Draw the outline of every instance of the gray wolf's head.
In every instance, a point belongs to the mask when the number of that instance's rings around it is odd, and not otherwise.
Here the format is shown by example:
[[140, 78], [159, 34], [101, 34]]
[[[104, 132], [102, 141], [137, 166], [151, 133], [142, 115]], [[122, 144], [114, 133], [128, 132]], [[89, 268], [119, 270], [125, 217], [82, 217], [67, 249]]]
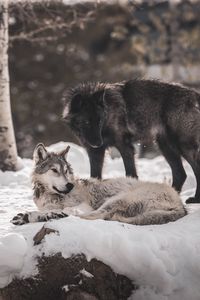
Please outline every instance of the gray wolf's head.
[[74, 187], [73, 180], [74, 180], [73, 173], [72, 169], [70, 165], [67, 161], [67, 155], [70, 147], [69, 146], [63, 151], [59, 153], [48, 152], [44, 145], [41, 143], [36, 146], [33, 154], [34, 166], [34, 170], [32, 176], [33, 183], [35, 182], [39, 183], [47, 190], [51, 193], [62, 195], [69, 193]]
[[101, 147], [103, 143], [102, 132], [103, 127], [105, 120], [105, 103], [104, 99], [105, 95], [105, 84], [97, 83], [89, 83], [85, 84], [82, 84], [69, 91], [68, 92], [65, 97], [66, 103], [63, 115], [64, 118], [75, 133], [79, 138], [87, 144], [94, 148]]

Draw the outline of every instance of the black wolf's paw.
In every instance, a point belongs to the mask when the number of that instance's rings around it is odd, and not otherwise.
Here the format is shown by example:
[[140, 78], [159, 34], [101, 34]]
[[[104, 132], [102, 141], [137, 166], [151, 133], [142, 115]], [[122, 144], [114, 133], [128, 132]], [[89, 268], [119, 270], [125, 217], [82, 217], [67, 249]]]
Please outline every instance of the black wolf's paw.
[[20, 213], [16, 215], [11, 221], [11, 223], [13, 223], [15, 225], [22, 225], [28, 223], [29, 223], [28, 213], [22, 214], [24, 213]]
[[191, 197], [186, 200], [186, 204], [197, 203], [199, 203], [200, 205], [200, 203], [195, 197]]

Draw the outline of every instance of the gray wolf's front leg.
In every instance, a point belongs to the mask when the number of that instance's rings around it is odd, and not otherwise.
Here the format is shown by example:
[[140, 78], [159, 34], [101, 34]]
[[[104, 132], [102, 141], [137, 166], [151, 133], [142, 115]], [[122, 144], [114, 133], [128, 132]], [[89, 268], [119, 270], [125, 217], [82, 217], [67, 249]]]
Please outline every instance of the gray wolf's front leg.
[[58, 212], [51, 212], [43, 213], [35, 211], [32, 212], [22, 213], [17, 214], [11, 221], [14, 225], [21, 225], [29, 223], [41, 222], [45, 222], [52, 219], [58, 219], [63, 218], [68, 216], [67, 214], [62, 211]]

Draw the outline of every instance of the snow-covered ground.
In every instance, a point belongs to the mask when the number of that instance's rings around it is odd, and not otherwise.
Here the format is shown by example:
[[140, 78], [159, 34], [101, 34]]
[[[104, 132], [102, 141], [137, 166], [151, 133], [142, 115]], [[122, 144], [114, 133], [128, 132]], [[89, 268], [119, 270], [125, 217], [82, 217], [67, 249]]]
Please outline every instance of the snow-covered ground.
[[[125, 275], [137, 282], [142, 287], [134, 294], [134, 299], [147, 300], [200, 300], [200, 288], [200, 212], [198, 204], [189, 206], [190, 214], [177, 222], [164, 225], [144, 226], [136, 226], [100, 220], [92, 221], [82, 220], [77, 217], [70, 217], [56, 221], [48, 222], [48, 226], [59, 231], [59, 235], [51, 234], [45, 237], [44, 241], [41, 245], [33, 247], [33, 236], [42, 227], [41, 223], [27, 225], [16, 227], [9, 222], [16, 213], [37, 209], [32, 200], [32, 194], [30, 178], [32, 164], [31, 160], [23, 159], [24, 168], [16, 172], [0, 172], [0, 287], [5, 286], [12, 278], [14, 274], [21, 276], [29, 276], [37, 272], [34, 257], [44, 252], [48, 255], [61, 251], [64, 257], [68, 257], [72, 254], [85, 253], [88, 258], [96, 257], [112, 267], [117, 272]], [[163, 157], [158, 157], [152, 160], [144, 159], [137, 160], [137, 167], [140, 179], [161, 182], [171, 182], [171, 176], [170, 169]], [[82, 177], [89, 177], [89, 164], [87, 155], [81, 147], [71, 144], [71, 149], [69, 153], [69, 159], [77, 176]], [[124, 175], [124, 167], [121, 159], [112, 160], [108, 154], [105, 161], [104, 177], [114, 177]], [[188, 176], [181, 195], [183, 200], [194, 194], [195, 182], [191, 168], [185, 163]], [[61, 142], [48, 148], [56, 151], [64, 148], [65, 144]]]

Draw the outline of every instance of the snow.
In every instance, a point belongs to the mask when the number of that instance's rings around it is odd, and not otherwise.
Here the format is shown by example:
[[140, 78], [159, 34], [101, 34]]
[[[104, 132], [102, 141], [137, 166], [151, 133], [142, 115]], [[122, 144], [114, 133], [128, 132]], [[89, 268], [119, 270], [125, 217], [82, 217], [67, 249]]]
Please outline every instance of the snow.
[[13, 233], [11, 233], [6, 235], [0, 239], [0, 288], [3, 287], [9, 283], [12, 279], [12, 274], [13, 274], [20, 271], [23, 265], [23, 263], [24, 257], [27, 251], [27, 244], [23, 236], [19, 234]]
[[[111, 267], [114, 271], [127, 276], [140, 286], [131, 299], [142, 300], [199, 300], [200, 290], [200, 212], [198, 205], [189, 205], [190, 214], [176, 222], [163, 225], [137, 226], [100, 220], [91, 221], [72, 216], [59, 220], [46, 223], [48, 227], [57, 230], [59, 234], [53, 233], [46, 235], [41, 245], [33, 246], [33, 237], [41, 228], [43, 223], [28, 224], [23, 226], [16, 227], [9, 222], [16, 213], [37, 209], [32, 200], [32, 194], [30, 178], [32, 164], [32, 160], [22, 159], [23, 168], [16, 172], [0, 172], [0, 287], [6, 286], [14, 276], [27, 277], [37, 274], [36, 257], [43, 254], [50, 255], [60, 251], [65, 259], [73, 254], [84, 253], [89, 260], [95, 257]], [[171, 182], [171, 171], [164, 158], [159, 156], [152, 160], [144, 159], [137, 159], [137, 167], [140, 179], [161, 182]], [[87, 155], [84, 149], [71, 143], [71, 148], [68, 158], [73, 167], [75, 173], [81, 177], [89, 177], [89, 163]], [[124, 168], [121, 158], [112, 160], [108, 154], [105, 160], [104, 177], [124, 176]], [[188, 177], [181, 195], [183, 200], [194, 194], [195, 188], [194, 174], [188, 164], [184, 162]], [[49, 147], [49, 150], [59, 151], [66, 147], [65, 143], [61, 142]], [[82, 270], [84, 276], [88, 276], [93, 274], [86, 274], [87, 270]]]
[[88, 278], [93, 278], [94, 276], [94, 275], [84, 269], [83, 268], [80, 272], [81, 274]]
[[68, 292], [70, 290], [68, 285], [64, 285], [66, 286], [63, 286], [63, 289], [66, 291], [64, 292]]

